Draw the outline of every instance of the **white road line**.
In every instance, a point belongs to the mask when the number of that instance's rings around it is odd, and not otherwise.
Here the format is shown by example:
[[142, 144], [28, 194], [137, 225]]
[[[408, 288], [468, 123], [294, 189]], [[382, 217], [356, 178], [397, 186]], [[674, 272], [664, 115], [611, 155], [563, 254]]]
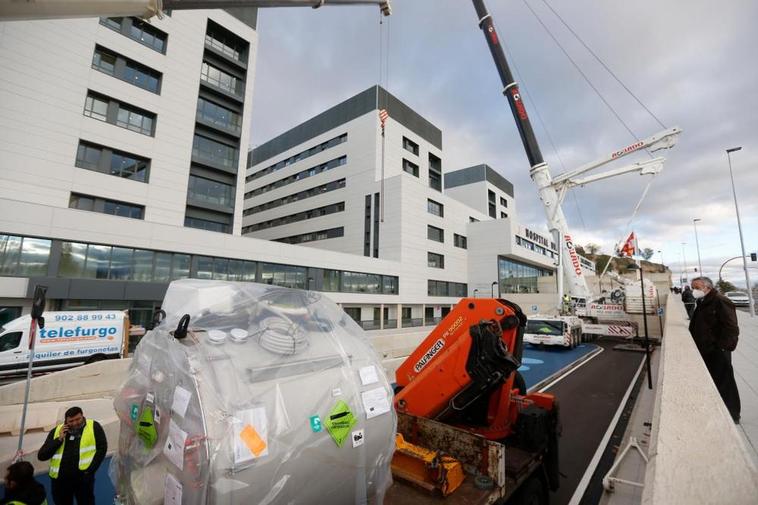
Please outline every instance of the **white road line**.
[[596, 469], [615, 428], [618, 422], [622, 412], [645, 364], [645, 360], [643, 359], [620, 404], [608, 428], [585, 472], [569, 502], [568, 505], [578, 505], [582, 498], [589, 484], [589, 482]]
[[601, 350], [593, 354], [585, 360], [575, 367], [571, 368], [564, 373], [553, 380], [549, 383], [538, 390], [539, 394], [540, 393], [544, 392], [569, 375], [580, 368], [587, 363], [593, 359], [604, 351], [603, 347], [597, 346]]

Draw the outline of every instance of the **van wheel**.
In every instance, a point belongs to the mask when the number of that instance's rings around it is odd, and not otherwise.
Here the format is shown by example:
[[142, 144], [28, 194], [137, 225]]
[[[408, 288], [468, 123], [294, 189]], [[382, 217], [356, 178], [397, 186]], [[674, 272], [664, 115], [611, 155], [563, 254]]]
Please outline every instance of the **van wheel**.
[[106, 356], [102, 354], [95, 354], [87, 359], [84, 364], [89, 364], [104, 360], [106, 359]]
[[548, 505], [548, 500], [547, 491], [540, 478], [536, 476], [531, 476], [522, 486], [514, 497], [508, 501], [508, 505]]

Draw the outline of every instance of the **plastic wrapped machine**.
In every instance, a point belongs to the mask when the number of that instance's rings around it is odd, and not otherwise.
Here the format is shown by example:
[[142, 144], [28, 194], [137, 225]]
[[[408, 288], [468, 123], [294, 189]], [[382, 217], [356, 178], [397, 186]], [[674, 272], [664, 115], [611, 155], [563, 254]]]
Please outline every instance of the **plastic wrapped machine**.
[[391, 388], [378, 359], [362, 329], [333, 302], [317, 293], [251, 283], [181, 280], [170, 284], [163, 306], [166, 318], [139, 342], [127, 379], [114, 402], [121, 424], [118, 450], [110, 471], [122, 504], [323, 504], [380, 503], [391, 480], [390, 466], [397, 418], [391, 407]]

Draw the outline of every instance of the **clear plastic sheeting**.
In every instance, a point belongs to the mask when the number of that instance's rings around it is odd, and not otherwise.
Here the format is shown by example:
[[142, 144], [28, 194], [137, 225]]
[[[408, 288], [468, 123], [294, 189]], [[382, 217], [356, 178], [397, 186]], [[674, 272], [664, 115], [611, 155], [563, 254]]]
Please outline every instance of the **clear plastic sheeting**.
[[[391, 480], [390, 465], [397, 419], [391, 407], [392, 390], [378, 359], [362, 329], [333, 302], [318, 293], [251, 283], [182, 280], [171, 283], [163, 303], [166, 318], [143, 338], [135, 352], [129, 375], [113, 403], [121, 421], [118, 453], [113, 460], [111, 472], [120, 502], [132, 504], [318, 504], [380, 503]], [[186, 338], [175, 338], [176, 328], [185, 314], [190, 316]]]

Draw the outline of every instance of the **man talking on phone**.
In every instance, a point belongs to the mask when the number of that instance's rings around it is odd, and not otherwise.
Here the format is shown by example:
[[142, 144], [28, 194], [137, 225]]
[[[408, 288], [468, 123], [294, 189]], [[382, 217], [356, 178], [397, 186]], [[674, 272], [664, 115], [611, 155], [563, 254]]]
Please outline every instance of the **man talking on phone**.
[[103, 429], [99, 423], [85, 418], [80, 407], [70, 407], [65, 414], [65, 421], [49, 432], [45, 442], [38, 452], [38, 460], [43, 461], [50, 460], [49, 474], [52, 484], [52, 494], [55, 505], [73, 505], [75, 498], [77, 505], [95, 505], [94, 484], [95, 475], [107, 452], [107, 440]]

